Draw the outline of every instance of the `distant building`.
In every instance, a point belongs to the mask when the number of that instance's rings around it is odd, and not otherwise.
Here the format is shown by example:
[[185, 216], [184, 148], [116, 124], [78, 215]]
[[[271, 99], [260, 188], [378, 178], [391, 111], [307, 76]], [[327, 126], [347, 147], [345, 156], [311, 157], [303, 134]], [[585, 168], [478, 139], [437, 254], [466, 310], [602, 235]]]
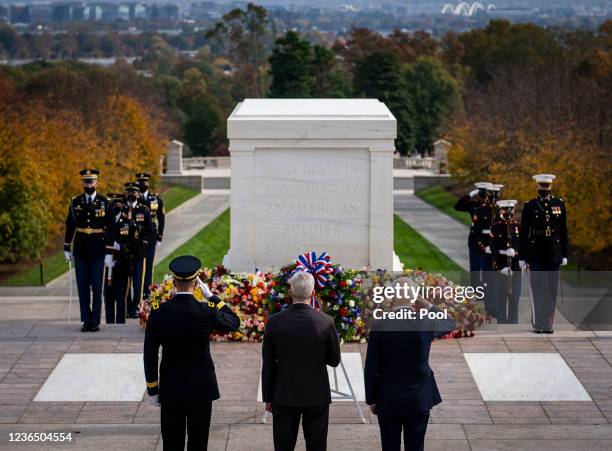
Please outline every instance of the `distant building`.
[[53, 6], [52, 4], [48, 3], [43, 4], [39, 3], [31, 4], [27, 5], [28, 11], [28, 22], [32, 23], [41, 22], [48, 22], [52, 20]]

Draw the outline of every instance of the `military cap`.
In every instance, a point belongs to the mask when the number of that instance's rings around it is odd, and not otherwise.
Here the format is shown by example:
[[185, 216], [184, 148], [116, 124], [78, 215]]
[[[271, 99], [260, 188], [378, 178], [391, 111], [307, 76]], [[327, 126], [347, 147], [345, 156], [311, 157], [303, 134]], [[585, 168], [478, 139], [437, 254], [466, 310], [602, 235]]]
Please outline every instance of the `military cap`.
[[146, 173], [137, 173], [136, 175], [136, 179], [139, 181], [144, 180], [142, 181], [147, 181], [151, 178], [150, 174]]
[[475, 182], [475, 187], [479, 189], [489, 189], [491, 185], [491, 183], [487, 182], [477, 182], [476, 184]]
[[198, 276], [201, 265], [201, 261], [197, 257], [185, 255], [177, 257], [170, 262], [169, 268], [174, 278], [181, 281], [185, 281], [194, 280]]
[[489, 189], [488, 190], [496, 192], [499, 192], [504, 185], [500, 184], [491, 184]]
[[87, 169], [83, 169], [78, 173], [80, 174], [82, 179], [85, 180], [97, 180], [98, 176], [100, 173], [100, 171], [96, 169], [86, 168]]
[[555, 175], [549, 174], [538, 174], [533, 176], [533, 179], [539, 184], [552, 184], [553, 180], [557, 177]]
[[108, 200], [113, 201], [123, 200], [124, 196], [123, 193], [115, 193], [111, 192], [107, 194], [107, 196]]
[[514, 208], [518, 202], [517, 200], [498, 200], [496, 203], [497, 206], [501, 208]]
[[136, 183], [132, 182], [126, 182], [124, 185], [126, 191], [139, 191], [139, 187]]

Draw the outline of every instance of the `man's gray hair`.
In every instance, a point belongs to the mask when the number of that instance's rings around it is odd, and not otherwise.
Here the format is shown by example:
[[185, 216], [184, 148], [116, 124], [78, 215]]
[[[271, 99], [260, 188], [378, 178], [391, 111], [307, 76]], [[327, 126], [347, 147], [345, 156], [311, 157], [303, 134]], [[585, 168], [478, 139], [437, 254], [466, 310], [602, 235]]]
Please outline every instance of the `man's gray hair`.
[[314, 288], [315, 281], [313, 276], [308, 272], [302, 271], [298, 271], [290, 278], [289, 283], [292, 297], [294, 301], [303, 302], [310, 299], [311, 294]]

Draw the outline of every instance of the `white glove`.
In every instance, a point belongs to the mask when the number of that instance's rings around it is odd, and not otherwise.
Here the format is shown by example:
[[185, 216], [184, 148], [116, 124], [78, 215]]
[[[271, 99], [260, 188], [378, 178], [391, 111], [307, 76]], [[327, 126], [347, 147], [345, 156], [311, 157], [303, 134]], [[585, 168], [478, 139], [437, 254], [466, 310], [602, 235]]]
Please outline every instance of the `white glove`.
[[512, 274], [512, 269], [511, 271], [510, 267], [505, 267], [499, 271], [503, 274], [507, 276], [513, 275]]
[[113, 244], [114, 251], [115, 250], [120, 250], [120, 246], [121, 247], [119, 243], [115, 241]]
[[201, 290], [205, 298], [208, 299], [213, 296], [213, 294], [209, 288], [208, 285], [202, 282], [201, 279], [198, 278], [198, 283]]
[[562, 258], [561, 266], [563, 266], [567, 265], [568, 261], [567, 258]]
[[478, 194], [479, 190], [478, 189], [474, 189], [476, 190], [473, 190], [469, 192], [469, 196], [473, 198], [474, 197]]
[[149, 404], [158, 407], [160, 407], [159, 395], [156, 395], [149, 397]]
[[113, 257], [111, 254], [107, 254], [104, 259], [104, 265], [109, 268], [112, 268], [114, 265]]
[[487, 246], [485, 249], [485, 253], [487, 254], [491, 254], [492, 252], [490, 248], [490, 246]]
[[516, 251], [512, 248], [508, 248], [506, 251], [506, 255], [512, 258], [513, 257], [515, 257], [516, 253]]
[[73, 257], [73, 255], [71, 251], [64, 251], [66, 261], [71, 261]]
[[160, 247], [161, 243], [161, 241], [157, 241], [156, 244], [156, 249]]
[[525, 261], [526, 260], [519, 260], [519, 265], [521, 269], [525, 269], [527, 266], [527, 265]]

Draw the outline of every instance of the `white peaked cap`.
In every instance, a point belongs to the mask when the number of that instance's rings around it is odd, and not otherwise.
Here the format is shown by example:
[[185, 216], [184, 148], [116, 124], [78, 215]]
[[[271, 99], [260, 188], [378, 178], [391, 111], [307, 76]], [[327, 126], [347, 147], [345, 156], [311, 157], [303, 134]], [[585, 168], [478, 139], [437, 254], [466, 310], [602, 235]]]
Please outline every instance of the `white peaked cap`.
[[490, 190], [493, 191], [500, 191], [503, 186], [505, 185], [499, 184], [491, 184]]
[[537, 181], [535, 182], [542, 183], [552, 183], [556, 176], [551, 174], [538, 174], [533, 176], [533, 179]]
[[496, 203], [497, 206], [501, 208], [511, 208], [515, 207], [518, 202], [517, 200], [498, 200]]
[[475, 182], [475, 187], [479, 189], [490, 189], [490, 188], [492, 184], [489, 182], [477, 182], [476, 184]]

